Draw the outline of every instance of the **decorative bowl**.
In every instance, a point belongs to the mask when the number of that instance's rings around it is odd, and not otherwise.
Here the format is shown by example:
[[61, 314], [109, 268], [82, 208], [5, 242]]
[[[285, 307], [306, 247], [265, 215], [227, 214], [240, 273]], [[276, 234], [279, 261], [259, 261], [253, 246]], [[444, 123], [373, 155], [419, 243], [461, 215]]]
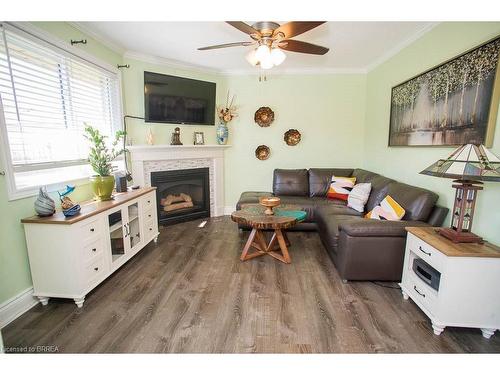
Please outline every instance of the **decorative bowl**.
[[280, 205], [280, 198], [278, 197], [262, 197], [258, 200], [262, 206], [266, 207], [266, 209], [264, 213], [267, 215], [274, 215], [273, 208]]
[[268, 107], [260, 107], [255, 113], [254, 117], [254, 121], [260, 126], [263, 127], [268, 127], [274, 120], [274, 112]]
[[299, 131], [295, 129], [290, 129], [284, 133], [284, 140], [288, 146], [294, 146], [296, 145], [300, 142], [301, 138], [301, 135]]
[[268, 146], [264, 145], [261, 145], [256, 148], [255, 153], [256, 157], [260, 160], [265, 160], [269, 158], [270, 153], [270, 149]]

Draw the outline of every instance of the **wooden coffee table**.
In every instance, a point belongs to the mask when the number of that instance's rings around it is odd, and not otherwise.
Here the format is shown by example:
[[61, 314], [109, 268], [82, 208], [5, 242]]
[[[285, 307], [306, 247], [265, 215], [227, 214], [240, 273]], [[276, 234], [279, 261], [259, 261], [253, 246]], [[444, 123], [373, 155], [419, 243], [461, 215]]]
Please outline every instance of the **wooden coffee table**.
[[[231, 214], [231, 219], [238, 224], [251, 226], [252, 230], [244, 247], [240, 259], [243, 261], [264, 255], [269, 255], [287, 264], [291, 263], [291, 259], [288, 250], [290, 244], [284, 230], [292, 227], [305, 217], [305, 212], [301, 211], [299, 206], [283, 205], [274, 209], [275, 215], [268, 215], [264, 214], [265, 208], [259, 204], [243, 204], [241, 210], [236, 211]], [[275, 230], [268, 244], [267, 242], [263, 230]], [[251, 248], [256, 250], [249, 254]], [[293, 213], [298, 213], [294, 217]]]

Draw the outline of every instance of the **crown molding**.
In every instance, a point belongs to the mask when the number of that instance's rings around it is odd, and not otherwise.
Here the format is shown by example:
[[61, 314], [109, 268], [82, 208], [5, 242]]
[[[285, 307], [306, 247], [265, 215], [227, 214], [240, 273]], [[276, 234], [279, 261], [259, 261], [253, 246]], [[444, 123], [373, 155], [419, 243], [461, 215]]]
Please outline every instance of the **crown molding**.
[[200, 73], [225, 76], [256, 75], [265, 74], [270, 76], [275, 75], [330, 75], [337, 74], [341, 75], [354, 74], [366, 74], [392, 57], [440, 24], [440, 22], [435, 22], [429, 23], [414, 33], [408, 38], [396, 45], [388, 51], [364, 67], [358, 68], [342, 68], [320, 67], [296, 68], [276, 68], [268, 70], [262, 70], [250, 67], [238, 69], [219, 69], [183, 62], [178, 60], [161, 57], [126, 49], [119, 45], [111, 42], [99, 34], [90, 29], [84, 24], [80, 22], [68, 22], [71, 26], [88, 35], [115, 52], [120, 54], [125, 58], [141, 61], [164, 66], [176, 69], [187, 70]]
[[198, 65], [186, 63], [179, 61], [146, 54], [134, 51], [126, 51], [123, 56], [125, 58], [156, 64], [176, 69], [180, 69], [194, 71], [198, 72], [224, 76], [255, 75], [265, 74], [270, 76], [283, 74], [286, 75], [300, 75], [329, 74], [365, 74], [368, 72], [363, 68], [329, 68], [325, 67], [317, 68], [276, 68], [268, 70], [263, 70], [255, 68], [229, 69], [219, 69], [209, 68]]
[[229, 76], [250, 75], [258, 75], [263, 74], [268, 76], [277, 75], [331, 75], [336, 74], [340, 75], [355, 74], [366, 74], [367, 70], [364, 68], [339, 68], [318, 67], [314, 68], [276, 68], [265, 70], [248, 68], [242, 69], [230, 69], [221, 71], [221, 74]]
[[123, 58], [126, 59], [131, 59], [140, 61], [164, 66], [176, 69], [189, 70], [201, 73], [206, 73], [210, 74], [221, 75], [223, 71], [213, 68], [209, 68], [199, 65], [182, 62], [178, 60], [170, 59], [147, 54], [130, 50], [124, 51]]
[[87, 26], [87, 25], [82, 22], [66, 22], [71, 26], [83, 33], [89, 36], [109, 49], [118, 54], [122, 55], [126, 52], [126, 48], [122, 46], [107, 39]]
[[433, 22], [426, 25], [420, 29], [408, 38], [401, 42], [396, 45], [371, 63], [366, 66], [365, 68], [368, 73], [394, 56], [417, 40], [440, 24], [440, 22]]

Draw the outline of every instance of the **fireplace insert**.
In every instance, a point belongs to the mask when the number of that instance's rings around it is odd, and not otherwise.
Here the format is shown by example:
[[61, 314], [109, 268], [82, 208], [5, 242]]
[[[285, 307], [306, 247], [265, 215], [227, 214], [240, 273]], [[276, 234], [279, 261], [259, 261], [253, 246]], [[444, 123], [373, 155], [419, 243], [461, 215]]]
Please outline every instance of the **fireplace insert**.
[[151, 185], [156, 187], [158, 210], [158, 220], [161, 225], [167, 225], [211, 216], [210, 214], [209, 168], [197, 168], [190, 169], [163, 171], [151, 173]]

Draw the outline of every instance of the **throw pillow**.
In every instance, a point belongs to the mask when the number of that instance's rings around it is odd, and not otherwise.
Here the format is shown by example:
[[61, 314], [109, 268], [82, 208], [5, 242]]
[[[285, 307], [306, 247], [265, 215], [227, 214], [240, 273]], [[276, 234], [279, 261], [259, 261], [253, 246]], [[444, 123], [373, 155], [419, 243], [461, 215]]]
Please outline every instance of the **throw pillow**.
[[365, 205], [368, 200], [370, 194], [371, 188], [371, 183], [359, 183], [354, 186], [349, 195], [347, 202], [347, 206], [359, 212], [364, 212]]
[[388, 220], [397, 221], [401, 220], [405, 213], [405, 209], [395, 201], [391, 196], [387, 195], [382, 202], [371, 211], [365, 215], [365, 218], [368, 218], [380, 220]]
[[349, 195], [355, 183], [356, 179], [355, 177], [338, 177], [332, 176], [329, 189], [327, 193], [327, 198], [332, 199], [337, 199], [347, 201]]

